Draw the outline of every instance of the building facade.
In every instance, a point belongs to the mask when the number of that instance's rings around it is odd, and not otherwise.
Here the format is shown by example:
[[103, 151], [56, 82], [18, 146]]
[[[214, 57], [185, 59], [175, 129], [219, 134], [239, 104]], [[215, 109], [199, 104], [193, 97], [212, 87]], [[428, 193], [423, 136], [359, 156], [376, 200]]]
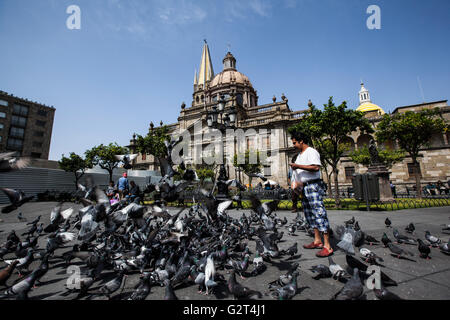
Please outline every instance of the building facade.
[[[245, 149], [263, 151], [268, 157], [262, 172], [268, 179], [273, 180], [285, 187], [289, 185], [288, 173], [291, 160], [295, 153], [288, 132], [288, 128], [301, 120], [302, 115], [309, 109], [307, 105], [295, 111], [289, 106], [287, 97], [282, 93], [280, 101], [274, 96], [271, 103], [259, 105], [257, 92], [246, 75], [238, 71], [235, 57], [228, 51], [223, 60], [223, 69], [219, 74], [214, 74], [209, 48], [205, 40], [202, 52], [200, 66], [194, 77], [192, 101], [188, 108], [184, 102], [181, 105], [180, 113], [176, 123], [167, 125], [172, 135], [178, 135], [187, 130], [190, 136], [194, 136], [196, 128], [201, 128], [203, 135], [209, 130], [207, 124], [208, 114], [218, 103], [220, 97], [224, 97], [227, 102], [225, 106], [225, 113], [232, 108], [236, 111], [236, 127], [243, 130], [245, 137]], [[447, 181], [450, 176], [450, 148], [448, 134], [437, 137], [432, 137], [432, 147], [424, 151], [424, 156], [421, 162], [421, 169], [424, 180], [438, 180]], [[369, 91], [361, 84], [359, 95], [360, 103], [357, 110], [362, 111], [375, 127], [384, 113], [383, 109], [372, 102]], [[353, 173], [362, 173], [368, 170], [364, 166], [353, 164], [349, 156], [343, 157], [340, 164], [341, 168], [338, 179], [343, 187], [351, 185], [351, 177]], [[236, 140], [230, 141], [224, 137], [222, 141], [224, 145], [230, 179], [236, 177], [246, 184], [250, 181], [245, 175], [239, 174], [232, 165], [232, 153], [239, 153], [243, 151], [236, 146]], [[401, 164], [396, 164], [392, 169], [391, 179], [396, 183], [414, 183], [407, 157]], [[450, 120], [449, 108], [446, 100], [411, 106], [399, 107], [395, 109], [394, 113], [436, 107], [441, 108], [446, 121]], [[152, 155], [140, 154], [135, 161], [133, 169], [158, 170], [158, 164]], [[352, 145], [352, 149], [366, 146], [372, 137], [368, 135], [362, 135], [358, 132], [354, 132], [348, 138], [348, 142]], [[184, 155], [186, 163], [192, 162], [192, 155]], [[129, 143], [132, 151], [135, 143], [135, 136]], [[206, 146], [212, 140], [204, 139], [202, 143]], [[391, 147], [396, 147], [395, 142], [389, 142]], [[191, 149], [196, 144], [191, 142]], [[210, 155], [204, 152], [203, 157]], [[252, 183], [258, 183], [254, 178]], [[151, 129], [155, 126], [151, 123]], [[323, 175], [324, 180], [328, 179]]]
[[0, 90], [0, 152], [16, 151], [20, 156], [29, 157], [36, 159], [48, 159], [55, 111], [55, 108], [14, 96]]

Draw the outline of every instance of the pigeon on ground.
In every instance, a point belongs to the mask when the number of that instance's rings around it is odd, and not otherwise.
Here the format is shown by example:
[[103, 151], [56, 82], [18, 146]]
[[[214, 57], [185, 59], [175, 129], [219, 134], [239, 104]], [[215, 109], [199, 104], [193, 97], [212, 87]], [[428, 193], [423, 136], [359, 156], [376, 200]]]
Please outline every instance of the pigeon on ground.
[[413, 233], [415, 229], [415, 227], [413, 223], [411, 222], [405, 229], [406, 232], [409, 233]]
[[296, 271], [299, 266], [299, 265], [298, 261], [290, 266], [286, 274], [284, 274], [280, 275], [278, 279], [273, 281], [269, 283], [269, 287], [270, 287], [275, 284], [282, 287], [286, 285], [291, 282], [293, 273]]
[[393, 242], [388, 238], [388, 237], [386, 233], [383, 233], [382, 239], [381, 240], [385, 247], [387, 247], [389, 243]]
[[355, 217], [353, 216], [350, 220], [346, 221], [345, 220], [345, 225], [346, 227], [353, 226], [355, 223]]
[[328, 257], [329, 265], [329, 269], [332, 275], [333, 279], [341, 280], [342, 279], [348, 279], [349, 277], [348, 273], [339, 265], [334, 262], [331, 256]]
[[365, 234], [365, 242], [370, 245], [373, 245], [375, 242], [375, 244], [381, 242], [379, 241], [373, 237], [367, 234]]
[[121, 270], [117, 276], [113, 279], [108, 282], [101, 287], [100, 292], [105, 295], [110, 299], [111, 294], [115, 292], [121, 287], [123, 280], [126, 276], [125, 274], [126, 270]]
[[258, 252], [257, 251], [255, 257], [252, 262], [254, 268], [251, 273], [252, 276], [256, 276], [260, 274], [266, 270], [267, 268], [262, 257], [260, 256]]
[[40, 221], [41, 215], [40, 215], [31, 222], [28, 222], [27, 225], [38, 225], [36, 224]]
[[442, 242], [441, 239], [440, 239], [435, 236], [431, 235], [432, 234], [428, 231], [425, 231], [425, 239], [434, 247], [438, 247], [441, 242]]
[[418, 245], [418, 249], [420, 253], [420, 257], [426, 259], [431, 259], [429, 256], [431, 250], [421, 239], [417, 239]]
[[286, 250], [286, 253], [289, 254], [290, 258], [288, 259], [292, 259], [294, 256], [294, 255], [298, 253], [298, 243], [296, 242]]
[[353, 244], [354, 244], [356, 232], [352, 229], [351, 228], [347, 228], [342, 236], [341, 241], [337, 243], [337, 246], [342, 249], [346, 253], [354, 255], [355, 253]]
[[445, 226], [442, 230], [443, 231], [450, 231], [450, 224], [449, 224]]
[[417, 243], [415, 240], [404, 235], [400, 234], [396, 228], [393, 229], [393, 234], [395, 238], [396, 238], [398, 243], [403, 243], [407, 244], [416, 245]]
[[166, 287], [165, 292], [164, 300], [178, 300], [177, 296], [175, 294], [172, 286], [170, 282], [170, 280], [166, 279], [164, 281], [165, 289]]
[[[349, 255], [346, 255], [346, 262], [350, 269], [357, 268], [363, 272], [367, 272], [368, 266], [366, 265], [361, 261]], [[381, 279], [382, 283], [386, 286], [397, 286], [397, 282], [392, 279], [388, 276], [382, 271], [381, 272]]]
[[385, 220], [385, 223], [386, 227], [389, 227], [387, 228], [391, 227], [392, 222], [391, 222], [389, 218], [387, 217]]
[[262, 294], [258, 291], [252, 290], [244, 286], [243, 286], [236, 281], [235, 272], [237, 271], [233, 270], [232, 269], [227, 285], [227, 287], [231, 295], [232, 294], [235, 300], [236, 299], [249, 299], [252, 297], [257, 296], [258, 298], [262, 298]]
[[322, 278], [328, 278], [332, 277], [332, 274], [328, 266], [321, 264], [317, 265], [312, 266], [309, 270], [313, 272], [314, 274], [316, 273], [318, 274], [313, 277], [316, 280], [318, 280]]
[[6, 281], [8, 280], [17, 264], [19, 263], [19, 260], [15, 260], [15, 261], [2, 270], [0, 272], [0, 286], [6, 286]]
[[333, 300], [354, 300], [358, 299], [362, 296], [364, 292], [364, 288], [362, 284], [361, 280], [359, 276], [359, 271], [356, 267], [353, 270], [353, 275], [351, 279], [347, 281], [343, 288], [333, 296]]
[[450, 254], [450, 239], [449, 242], [445, 243], [441, 243], [439, 246], [439, 248], [441, 252], [446, 254]]
[[299, 274], [296, 270], [292, 275], [292, 279], [291, 282], [275, 291], [275, 297], [279, 300], [291, 300], [296, 294], [298, 289], [297, 282], [297, 278]]
[[375, 294], [376, 297], [380, 300], [404, 300], [400, 298], [400, 297], [393, 293], [389, 291], [381, 284], [380, 290], [375, 288], [373, 290]]
[[401, 248], [391, 243], [388, 243], [389, 250], [396, 255], [399, 259], [401, 255], [402, 257], [404, 253], [410, 256], [414, 256], [415, 255], [411, 252], [407, 250]]
[[34, 284], [37, 279], [38, 273], [33, 271], [31, 274], [21, 281], [15, 284], [6, 291], [4, 292], [3, 297], [17, 297], [22, 294], [22, 297], [26, 296], [29, 291], [30, 291]]
[[23, 212], [19, 212], [17, 217], [20, 222], [26, 221], [26, 217], [25, 219], [22, 213]]
[[366, 258], [366, 262], [370, 263], [371, 265], [374, 264], [378, 264], [378, 261], [383, 262], [384, 260], [373, 252], [366, 248], [361, 248], [360, 251], [361, 255]]

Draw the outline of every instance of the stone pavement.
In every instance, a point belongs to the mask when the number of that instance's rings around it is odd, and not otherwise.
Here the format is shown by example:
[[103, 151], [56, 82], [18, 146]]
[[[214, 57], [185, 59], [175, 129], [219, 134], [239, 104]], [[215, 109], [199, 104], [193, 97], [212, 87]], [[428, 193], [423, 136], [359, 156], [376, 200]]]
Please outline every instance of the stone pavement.
[[[415, 256], [410, 260], [400, 260], [392, 256], [389, 250], [381, 244], [376, 246], [362, 245], [373, 251], [384, 259], [382, 271], [397, 282], [399, 286], [392, 286], [387, 289], [404, 299], [422, 300], [433, 299], [450, 299], [450, 256], [444, 254], [436, 248], [432, 248], [431, 260], [426, 260], [419, 257], [417, 246], [403, 244], [399, 245], [413, 252]], [[330, 278], [326, 279], [314, 280], [310, 267], [322, 263], [328, 266], [328, 259], [315, 257], [316, 250], [304, 250], [302, 245], [311, 242], [311, 237], [300, 231], [296, 231], [295, 236], [289, 236], [283, 226], [279, 231], [284, 231], [284, 237], [278, 245], [280, 249], [285, 249], [297, 241], [301, 257], [287, 261], [286, 256], [266, 262], [267, 270], [260, 275], [242, 280], [237, 277], [239, 283], [263, 293], [267, 292], [268, 283], [278, 278], [281, 273], [285, 273], [290, 264], [296, 261], [300, 263], [300, 275], [298, 279], [299, 292], [293, 300], [329, 300], [344, 284]], [[445, 241], [449, 241], [450, 233], [442, 232], [442, 225], [450, 223], [450, 207], [431, 208], [404, 210], [387, 212], [341, 211], [332, 210], [328, 212], [330, 223], [333, 229], [353, 216], [359, 223], [362, 230], [380, 240], [384, 231], [393, 241], [392, 228], [385, 228], [384, 221], [387, 216], [401, 233], [405, 234], [404, 228], [412, 221], [417, 229], [411, 237], [424, 239], [425, 229]], [[56, 250], [55, 255], [50, 261], [50, 271], [41, 279], [42, 284], [30, 292], [29, 297], [33, 299], [62, 300], [74, 298], [73, 294], [66, 294], [65, 283], [70, 275], [66, 267], [57, 257], [78, 242], [74, 240], [63, 248]], [[0, 244], [4, 243], [9, 232], [14, 229], [19, 236], [27, 229], [26, 222], [19, 222], [17, 216], [20, 210], [28, 222], [40, 215], [45, 227], [49, 222], [51, 209], [55, 206], [56, 202], [26, 203], [10, 214], [0, 214]], [[206, 296], [197, 293], [197, 285], [175, 288], [176, 296], [182, 300], [203, 300], [232, 299], [224, 285], [219, 285], [214, 295]], [[117, 292], [116, 296], [126, 297], [132, 291], [134, 286], [140, 279], [137, 271], [128, 277], [123, 292]], [[163, 299], [164, 287], [153, 287], [146, 300], [156, 300]], [[344, 253], [336, 249], [333, 257], [334, 261], [343, 267], [347, 266]], [[103, 272], [106, 280], [95, 283], [90, 292], [95, 292], [105, 282], [115, 275], [110, 269]], [[290, 223], [296, 214], [286, 211], [276, 211], [280, 218], [286, 216]], [[227, 211], [230, 215], [237, 218], [244, 212], [249, 215], [250, 210], [233, 210]], [[371, 300], [376, 299], [372, 291], [366, 288], [366, 299]], [[47, 236], [39, 238], [39, 248], [45, 248]], [[252, 254], [250, 260], [254, 257], [255, 242], [250, 240], [249, 245]], [[80, 208], [80, 204], [64, 203], [63, 209], [71, 207]], [[15, 272], [8, 281], [9, 286], [19, 277]], [[106, 299], [95, 294], [86, 298], [93, 299]], [[227, 270], [217, 270], [228, 279]], [[39, 260], [30, 265], [30, 270], [38, 266]], [[361, 257], [358, 248], [355, 248], [357, 260]], [[7, 254], [4, 259], [14, 258], [14, 254]], [[73, 265], [83, 265], [77, 260], [73, 260]], [[264, 295], [262, 299], [273, 299], [269, 296]], [[0, 260], [0, 269], [6, 264]], [[179, 209], [171, 208], [172, 214]], [[249, 272], [254, 268], [249, 265]]]

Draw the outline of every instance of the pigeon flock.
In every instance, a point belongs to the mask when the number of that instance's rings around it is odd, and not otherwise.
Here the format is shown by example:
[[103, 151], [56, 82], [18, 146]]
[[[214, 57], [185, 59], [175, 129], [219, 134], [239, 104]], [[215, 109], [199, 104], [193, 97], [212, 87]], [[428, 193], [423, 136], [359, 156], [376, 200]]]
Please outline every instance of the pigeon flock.
[[[255, 195], [251, 196], [251, 210], [238, 218], [231, 217], [227, 212], [234, 205], [231, 200], [219, 200], [214, 197], [214, 191], [197, 188], [192, 206], [179, 209], [175, 214], [171, 214], [165, 204], [177, 199], [181, 191], [196, 182], [196, 173], [186, 168], [180, 181], [172, 182], [176, 172], [169, 154], [161, 160], [163, 177], [159, 183], [147, 186], [147, 190], [156, 191], [159, 195], [151, 206], [125, 200], [111, 204], [105, 193], [91, 182], [89, 187], [80, 186], [83, 196], [79, 199], [83, 207], [76, 209], [72, 207], [63, 210], [64, 203], [59, 203], [49, 212], [48, 223], [41, 222], [41, 215], [29, 222], [18, 209], [29, 200], [22, 192], [1, 187], [12, 203], [1, 211], [8, 214], [17, 209], [19, 222], [26, 222], [27, 230], [19, 235], [14, 230], [9, 233], [5, 242], [0, 247], [0, 299], [29, 299], [29, 291], [48, 285], [40, 280], [51, 269], [63, 266], [68, 269], [75, 266], [80, 272], [67, 280], [63, 295], [67, 299], [101, 299], [144, 300], [151, 296], [153, 287], [164, 287], [164, 300], [177, 300], [177, 289], [194, 286], [198, 294], [216, 298], [289, 300], [302, 292], [299, 287], [306, 272], [300, 272], [302, 254], [296, 241], [289, 242], [284, 239], [284, 232], [294, 237], [299, 231], [313, 237], [313, 231], [306, 220], [299, 214], [290, 221], [278, 217], [276, 213], [279, 201], [262, 202]], [[346, 266], [339, 265], [329, 256], [328, 263], [312, 266], [309, 270], [313, 279], [332, 278], [341, 286], [341, 290], [329, 294], [329, 300], [349, 300], [364, 299], [365, 281], [371, 277], [369, 265], [383, 266], [385, 260], [363, 245], [384, 245], [395, 257], [409, 259], [415, 255], [406, 245], [417, 246], [421, 258], [430, 259], [436, 250], [449, 255], [449, 244], [426, 231], [423, 240], [402, 235], [386, 218], [386, 226], [392, 228], [396, 245], [385, 232], [380, 240], [363, 231], [354, 217], [329, 233], [346, 256]], [[373, 290], [376, 297], [382, 300], [402, 299], [385, 288], [398, 285], [396, 281], [381, 270], [381, 286]], [[278, 278], [266, 282], [266, 290], [257, 290], [251, 285], [261, 281], [259, 276], [266, 272], [268, 264], [282, 264], [286, 266]], [[127, 280], [132, 275], [139, 275], [139, 280], [132, 290], [125, 290]], [[410, 234], [416, 233], [412, 222], [405, 230]], [[168, 151], [172, 149], [178, 141], [166, 143]], [[355, 247], [359, 248], [360, 259], [355, 258]]]

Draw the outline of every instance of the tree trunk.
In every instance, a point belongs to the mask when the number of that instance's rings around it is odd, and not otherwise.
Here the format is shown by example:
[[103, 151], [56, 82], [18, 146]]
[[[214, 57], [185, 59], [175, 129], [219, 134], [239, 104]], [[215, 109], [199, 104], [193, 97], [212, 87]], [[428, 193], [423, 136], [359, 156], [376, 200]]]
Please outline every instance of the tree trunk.
[[413, 159], [413, 167], [416, 183], [417, 197], [420, 199], [422, 199], [422, 195], [421, 180], [419, 170], [419, 164], [416, 159]]
[[113, 170], [108, 169], [109, 177], [109, 182], [110, 182], [114, 181], [112, 179], [113, 174]]
[[339, 208], [341, 207], [340, 198], [339, 189], [338, 176], [339, 170], [336, 168], [338, 167], [333, 167], [334, 176], [335, 188], [335, 199], [336, 207]]

